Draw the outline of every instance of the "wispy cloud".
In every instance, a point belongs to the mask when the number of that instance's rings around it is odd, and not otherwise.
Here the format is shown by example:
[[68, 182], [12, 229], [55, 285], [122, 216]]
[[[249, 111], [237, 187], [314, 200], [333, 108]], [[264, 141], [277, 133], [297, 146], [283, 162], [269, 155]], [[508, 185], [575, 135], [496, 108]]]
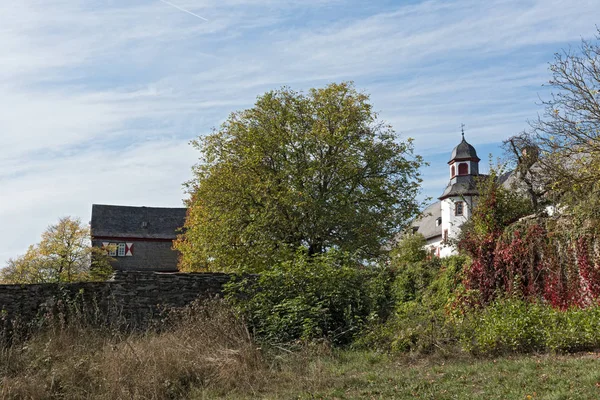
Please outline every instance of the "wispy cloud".
[[466, 123], [468, 140], [484, 149], [523, 129], [538, 110], [535, 103], [543, 89], [539, 86], [548, 79], [547, 64], [554, 52], [593, 34], [597, 20], [597, 0], [571, 2], [567, 8], [560, 0], [494, 0], [483, 3], [474, 0], [397, 2], [260, 0], [182, 1], [112, 0], [25, 0], [0, 3], [0, 105], [3, 111], [0, 115], [0, 226], [5, 227], [0, 234], [0, 262], [25, 250], [46, 226], [65, 214], [77, 215], [87, 220], [93, 202], [176, 206], [182, 203], [181, 183], [189, 178], [196, 155], [186, 142], [220, 124], [231, 111], [250, 106], [258, 94], [285, 84], [300, 90], [338, 80], [354, 80], [359, 88], [371, 93], [376, 110], [404, 136], [415, 137], [418, 151], [433, 163], [426, 173], [425, 195], [437, 196], [445, 179], [447, 154], [458, 139], [460, 123]]

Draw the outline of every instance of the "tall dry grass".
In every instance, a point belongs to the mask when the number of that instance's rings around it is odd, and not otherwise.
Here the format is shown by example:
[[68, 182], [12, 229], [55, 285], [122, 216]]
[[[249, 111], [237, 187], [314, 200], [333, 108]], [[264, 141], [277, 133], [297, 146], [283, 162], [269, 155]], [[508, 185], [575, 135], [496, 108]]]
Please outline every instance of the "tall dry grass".
[[192, 389], [224, 393], [233, 390], [251, 394], [267, 380], [269, 367], [245, 326], [221, 300], [194, 304], [183, 310], [171, 313], [160, 325], [160, 329], [151, 329], [143, 333], [123, 333], [119, 330], [95, 327], [77, 322], [45, 324], [44, 328], [23, 341], [15, 341], [9, 346], [0, 347], [0, 399], [164, 399], [187, 398]]

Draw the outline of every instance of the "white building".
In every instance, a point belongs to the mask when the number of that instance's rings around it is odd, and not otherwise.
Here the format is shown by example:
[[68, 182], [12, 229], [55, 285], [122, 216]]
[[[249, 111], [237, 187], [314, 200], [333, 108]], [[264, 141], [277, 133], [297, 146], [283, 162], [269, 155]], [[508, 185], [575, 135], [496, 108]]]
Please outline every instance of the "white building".
[[457, 238], [462, 224], [469, 219], [477, 199], [476, 178], [479, 174], [479, 158], [474, 147], [465, 141], [463, 132], [462, 141], [453, 149], [449, 163], [449, 183], [440, 197], [438, 202], [432, 204], [425, 209], [422, 214], [412, 225], [413, 231], [423, 234], [427, 241], [427, 245], [433, 254], [439, 257], [445, 257], [456, 253], [456, 249], [451, 244], [451, 240]]

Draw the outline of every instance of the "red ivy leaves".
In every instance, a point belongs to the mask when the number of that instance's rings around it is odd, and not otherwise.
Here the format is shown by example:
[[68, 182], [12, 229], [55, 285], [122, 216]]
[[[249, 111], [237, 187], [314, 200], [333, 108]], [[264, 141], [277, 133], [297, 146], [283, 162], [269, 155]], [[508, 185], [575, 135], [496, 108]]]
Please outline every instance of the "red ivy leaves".
[[565, 309], [571, 307], [585, 307], [598, 302], [600, 298], [600, 258], [594, 250], [595, 238], [583, 236], [576, 239], [566, 239], [561, 236], [551, 237], [545, 227], [536, 222], [519, 224], [504, 232], [493, 231], [482, 235], [470, 233], [460, 242], [460, 248], [471, 256], [473, 262], [466, 269], [464, 285], [466, 289], [478, 291], [479, 297], [478, 305], [487, 305], [500, 295], [509, 295], [531, 300], [542, 300], [559, 309]]

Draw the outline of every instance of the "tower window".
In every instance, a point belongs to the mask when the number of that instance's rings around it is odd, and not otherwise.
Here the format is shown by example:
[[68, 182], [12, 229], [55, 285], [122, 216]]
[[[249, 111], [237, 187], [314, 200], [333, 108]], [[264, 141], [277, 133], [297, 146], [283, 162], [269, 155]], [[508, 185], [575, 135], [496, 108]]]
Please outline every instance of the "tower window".
[[464, 208], [464, 204], [462, 201], [458, 201], [456, 202], [455, 203], [455, 216], [463, 216]]
[[468, 164], [464, 163], [460, 163], [458, 167], [458, 175], [468, 175]]
[[443, 241], [444, 243], [448, 242], [448, 231], [446, 228], [443, 233]]
[[455, 167], [453, 164], [451, 167], [451, 177], [454, 177], [455, 175]]

